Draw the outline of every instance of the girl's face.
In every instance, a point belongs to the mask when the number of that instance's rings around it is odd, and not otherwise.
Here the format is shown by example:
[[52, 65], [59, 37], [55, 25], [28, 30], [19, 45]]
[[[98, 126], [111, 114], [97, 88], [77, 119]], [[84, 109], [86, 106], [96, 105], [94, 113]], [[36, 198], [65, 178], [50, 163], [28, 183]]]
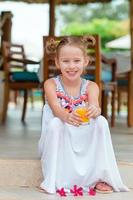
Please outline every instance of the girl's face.
[[66, 79], [70, 80], [74, 80], [78, 79], [83, 72], [84, 68], [88, 63], [88, 59], [84, 54], [82, 50], [79, 47], [67, 45], [62, 47], [61, 48], [59, 52], [58, 58], [55, 60], [57, 68], [59, 68], [60, 69], [62, 74]]

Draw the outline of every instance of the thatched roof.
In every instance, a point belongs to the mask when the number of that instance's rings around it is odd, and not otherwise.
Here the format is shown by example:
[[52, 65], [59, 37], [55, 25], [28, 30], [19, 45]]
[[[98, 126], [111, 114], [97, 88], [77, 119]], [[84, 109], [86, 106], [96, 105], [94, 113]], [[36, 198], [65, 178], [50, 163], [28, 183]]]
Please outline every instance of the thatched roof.
[[[75, 4], [80, 4], [91, 3], [94, 2], [92, 3], [97, 2], [102, 3], [107, 2], [105, 3], [112, 1], [110, 0], [55, 0], [56, 2], [56, 4], [66, 4], [70, 3]], [[10, 1], [17, 1], [18, 2], [19, 1], [29, 3], [49, 3], [50, 0], [7, 0]], [[7, 1], [5, 0], [0, 0], [1, 1]]]

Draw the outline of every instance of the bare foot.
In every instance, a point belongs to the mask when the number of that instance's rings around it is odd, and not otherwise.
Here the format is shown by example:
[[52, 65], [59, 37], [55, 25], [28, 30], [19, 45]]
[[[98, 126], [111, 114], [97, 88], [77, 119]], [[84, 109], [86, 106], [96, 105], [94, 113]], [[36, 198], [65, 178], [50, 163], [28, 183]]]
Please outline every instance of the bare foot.
[[44, 189], [39, 186], [36, 188], [40, 191], [39, 192], [47, 194], [51, 194], [49, 193]]
[[112, 185], [111, 187], [109, 184], [108, 184], [104, 182], [98, 182], [95, 187], [95, 190], [100, 193], [112, 193], [113, 191]]

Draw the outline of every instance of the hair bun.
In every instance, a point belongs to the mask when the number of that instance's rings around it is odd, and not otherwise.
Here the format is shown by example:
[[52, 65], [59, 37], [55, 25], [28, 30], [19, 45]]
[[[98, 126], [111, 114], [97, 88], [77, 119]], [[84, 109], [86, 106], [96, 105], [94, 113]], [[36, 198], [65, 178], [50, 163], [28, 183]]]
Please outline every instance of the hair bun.
[[95, 39], [92, 35], [88, 36], [83, 36], [81, 40], [84, 42], [82, 43], [86, 43], [84, 44], [88, 46], [89, 45], [94, 46], [96, 42]]
[[49, 54], [55, 54], [56, 53], [57, 43], [53, 38], [49, 38], [51, 39], [47, 40], [45, 49], [48, 55]]

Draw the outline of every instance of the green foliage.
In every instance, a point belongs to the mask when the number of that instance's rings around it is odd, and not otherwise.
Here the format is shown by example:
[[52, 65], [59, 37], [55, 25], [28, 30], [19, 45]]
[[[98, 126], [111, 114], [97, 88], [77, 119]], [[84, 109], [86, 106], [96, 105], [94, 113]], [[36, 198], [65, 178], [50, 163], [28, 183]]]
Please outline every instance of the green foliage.
[[[89, 3], [81, 6], [77, 5], [73, 5], [57, 6], [56, 13], [56, 17], [57, 21], [56, 22], [59, 30], [57, 31], [62, 35], [79, 35], [94, 34], [98, 34], [101, 36], [102, 42], [102, 48], [104, 48], [107, 42], [127, 34], [129, 33], [129, 1], [127, 0], [114, 0], [109, 3]], [[60, 22], [59, 24], [57, 23]]]
[[56, 9], [57, 21], [59, 20], [63, 22], [64, 24], [68, 24], [75, 21], [78, 22], [84, 23], [95, 18], [100, 19], [101, 17], [101, 19], [105, 17], [111, 20], [124, 20], [129, 18], [129, 1], [127, 0], [114, 0], [109, 3], [91, 3], [80, 5], [73, 4], [75, 5], [70, 4], [57, 6]]
[[[61, 32], [62, 35], [79, 35], [94, 34], [98, 34], [101, 36], [102, 40], [102, 47], [104, 47], [105, 43], [111, 40], [119, 37], [123, 35], [125, 35], [129, 32], [128, 28], [129, 27], [125, 25], [125, 27], [123, 30], [123, 26], [124, 22], [122, 21], [110, 20], [106, 18], [102, 18], [104, 19], [92, 19], [92, 21], [86, 23], [74, 22], [69, 24], [62, 29]], [[127, 24], [126, 22], [125, 24]]]

